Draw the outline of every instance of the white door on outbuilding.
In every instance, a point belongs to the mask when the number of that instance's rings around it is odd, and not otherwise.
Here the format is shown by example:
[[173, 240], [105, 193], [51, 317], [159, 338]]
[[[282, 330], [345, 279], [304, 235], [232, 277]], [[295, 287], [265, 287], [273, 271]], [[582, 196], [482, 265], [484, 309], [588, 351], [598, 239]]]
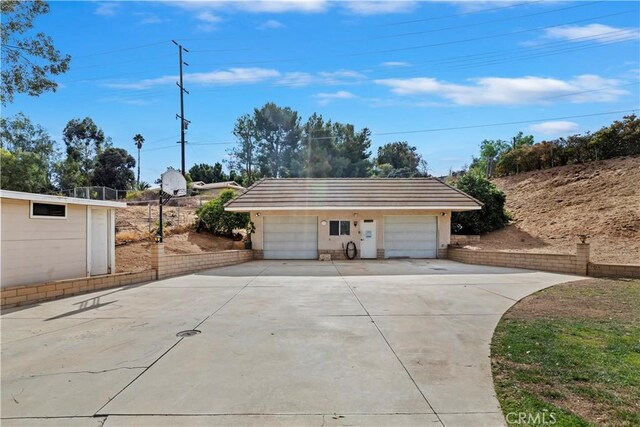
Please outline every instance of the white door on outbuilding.
[[91, 262], [90, 267], [90, 275], [100, 275], [109, 273], [109, 214], [108, 209], [96, 208], [91, 208], [90, 251], [90, 258]]
[[415, 215], [396, 216], [384, 216], [384, 249], [386, 258], [436, 258], [437, 254], [437, 216]]
[[263, 243], [264, 259], [317, 259], [318, 255], [318, 234], [317, 229], [318, 218], [315, 216], [291, 216], [271, 215], [264, 217], [263, 224]]

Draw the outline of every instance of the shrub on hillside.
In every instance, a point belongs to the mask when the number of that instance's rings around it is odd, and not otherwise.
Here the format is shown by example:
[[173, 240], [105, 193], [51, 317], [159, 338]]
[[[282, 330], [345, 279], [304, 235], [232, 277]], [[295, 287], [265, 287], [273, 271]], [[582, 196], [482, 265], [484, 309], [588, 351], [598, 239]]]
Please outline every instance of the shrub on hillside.
[[483, 206], [481, 210], [463, 212], [455, 212], [452, 216], [452, 232], [455, 234], [483, 234], [504, 227], [511, 219], [509, 214], [504, 207], [506, 199], [506, 195], [487, 179], [477, 173], [467, 173], [457, 181], [456, 187], [483, 203]]
[[201, 206], [196, 212], [199, 221], [204, 228], [215, 234], [227, 236], [233, 236], [233, 229], [241, 229], [246, 228], [249, 222], [249, 213], [240, 213], [228, 212], [224, 210], [224, 204], [233, 199], [236, 195], [235, 191], [231, 189], [226, 189], [221, 192], [216, 199], [214, 199]]

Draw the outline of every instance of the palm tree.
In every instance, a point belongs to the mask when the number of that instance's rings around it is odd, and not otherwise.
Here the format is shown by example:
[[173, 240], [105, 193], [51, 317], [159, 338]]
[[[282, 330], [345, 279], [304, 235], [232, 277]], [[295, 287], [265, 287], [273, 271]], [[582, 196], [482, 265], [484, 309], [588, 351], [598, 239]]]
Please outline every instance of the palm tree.
[[142, 147], [145, 140], [143, 136], [140, 134], [136, 134], [133, 138], [134, 141], [138, 150], [138, 161], [137, 166], [138, 164], [137, 175], [137, 182], [139, 185], [140, 181], [140, 151]]

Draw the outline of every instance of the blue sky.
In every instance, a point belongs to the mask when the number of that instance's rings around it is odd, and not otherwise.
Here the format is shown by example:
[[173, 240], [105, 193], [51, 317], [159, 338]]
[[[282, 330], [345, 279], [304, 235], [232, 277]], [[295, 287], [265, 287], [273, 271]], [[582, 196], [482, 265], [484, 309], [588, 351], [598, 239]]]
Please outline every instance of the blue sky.
[[[142, 179], [152, 183], [167, 167], [180, 165], [179, 122], [174, 118], [179, 109], [177, 48], [170, 40], [175, 39], [187, 47], [185, 72], [185, 115], [191, 122], [187, 136], [187, 168], [196, 163], [212, 163], [226, 159], [235, 119], [270, 101], [297, 110], [305, 119], [314, 112], [334, 120], [372, 129], [373, 150], [387, 142], [405, 140], [417, 147], [436, 176], [467, 164], [483, 139], [508, 139], [521, 130], [535, 135], [536, 141], [599, 129], [626, 113], [600, 114], [639, 109], [640, 52], [639, 39], [639, 2], [574, 2], [542, 1], [512, 2], [336, 2], [309, 0], [303, 1], [125, 2], [51, 1], [51, 13], [36, 20], [36, 29], [52, 36], [58, 49], [72, 56], [71, 71], [58, 78], [60, 90], [36, 98], [20, 95], [2, 111], [5, 117], [22, 111], [59, 141], [66, 122], [73, 118], [91, 116], [115, 144], [135, 153], [132, 137], [139, 132], [147, 139], [142, 151]], [[463, 127], [523, 121], [519, 124], [467, 128]]]

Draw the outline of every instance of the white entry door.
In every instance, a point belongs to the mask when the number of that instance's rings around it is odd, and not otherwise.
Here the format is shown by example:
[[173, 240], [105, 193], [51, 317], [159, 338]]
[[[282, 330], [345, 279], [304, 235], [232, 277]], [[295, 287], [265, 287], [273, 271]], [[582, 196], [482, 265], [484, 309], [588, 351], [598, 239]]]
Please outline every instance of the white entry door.
[[386, 258], [436, 258], [437, 254], [437, 216], [415, 215], [404, 215], [402, 216], [385, 216], [384, 221], [384, 249]]
[[318, 237], [317, 224], [318, 220], [316, 216], [291, 216], [271, 215], [264, 217], [263, 228], [263, 241], [264, 259], [318, 259]]
[[91, 232], [90, 236], [91, 242], [90, 248], [91, 252], [90, 257], [91, 262], [90, 271], [90, 275], [97, 275], [108, 274], [109, 264], [109, 232], [108, 209], [97, 209], [91, 208]]
[[375, 259], [377, 256], [376, 229], [376, 224], [375, 220], [364, 220], [361, 224], [360, 230], [361, 232], [361, 258], [366, 259]]

